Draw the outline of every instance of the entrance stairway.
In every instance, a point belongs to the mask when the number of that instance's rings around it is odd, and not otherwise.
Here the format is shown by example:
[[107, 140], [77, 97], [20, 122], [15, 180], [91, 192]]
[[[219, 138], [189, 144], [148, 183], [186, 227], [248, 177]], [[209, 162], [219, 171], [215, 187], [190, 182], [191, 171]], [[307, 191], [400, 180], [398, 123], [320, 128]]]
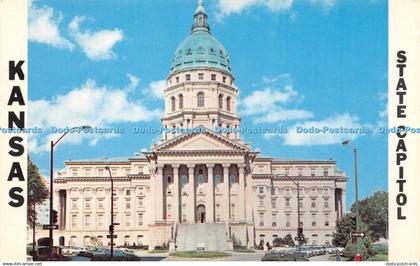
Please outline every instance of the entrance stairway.
[[223, 251], [227, 249], [227, 238], [226, 225], [219, 223], [201, 223], [197, 224], [179, 224], [178, 229], [176, 241], [177, 251], [184, 251], [197, 250], [197, 246], [201, 246], [204, 245], [204, 250], [209, 251]]

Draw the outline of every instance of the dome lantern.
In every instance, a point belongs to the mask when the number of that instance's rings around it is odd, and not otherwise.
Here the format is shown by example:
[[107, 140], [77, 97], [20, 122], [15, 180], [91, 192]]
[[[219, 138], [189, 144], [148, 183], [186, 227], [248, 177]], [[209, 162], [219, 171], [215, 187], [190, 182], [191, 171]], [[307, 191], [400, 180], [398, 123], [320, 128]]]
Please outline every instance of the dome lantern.
[[198, 1], [198, 5], [195, 11], [194, 16], [194, 23], [192, 27], [192, 32], [199, 30], [210, 31], [210, 28], [208, 24], [207, 23], [207, 17], [204, 6], [203, 7], [203, 2], [204, 1], [200, 0]]

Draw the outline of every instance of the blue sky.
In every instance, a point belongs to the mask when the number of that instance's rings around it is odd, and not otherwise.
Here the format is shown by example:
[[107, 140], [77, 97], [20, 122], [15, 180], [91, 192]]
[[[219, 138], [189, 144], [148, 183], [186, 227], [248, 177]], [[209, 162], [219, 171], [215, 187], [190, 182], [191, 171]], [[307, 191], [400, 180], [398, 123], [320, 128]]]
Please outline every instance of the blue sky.
[[[256, 128], [289, 127], [289, 134], [244, 134], [244, 138], [265, 155], [283, 158], [324, 159], [332, 158], [349, 176], [347, 205], [354, 201], [352, 148], [340, 146], [341, 139], [350, 138], [359, 150], [360, 193], [363, 198], [379, 188], [387, 190], [387, 138], [382, 134], [346, 135], [297, 135], [291, 130], [298, 126], [365, 127], [374, 130], [386, 124], [387, 60], [387, 1], [303, 0], [204, 0], [212, 32], [223, 44], [230, 55], [233, 70], [239, 90], [239, 108], [243, 127]], [[55, 153], [56, 169], [62, 169], [64, 160], [103, 157], [126, 156], [147, 148], [158, 138], [158, 134], [131, 134], [132, 127], [160, 127], [159, 118], [163, 109], [162, 92], [163, 81], [169, 73], [169, 65], [176, 47], [190, 32], [196, 1], [130, 0], [102, 1], [51, 1], [35, 0], [31, 2], [29, 26], [29, 73], [30, 125], [44, 128], [74, 126], [85, 124], [100, 127], [123, 127], [126, 134], [72, 134], [59, 145]], [[30, 154], [44, 175], [49, 175], [48, 139], [58, 136], [47, 133], [30, 137]]]

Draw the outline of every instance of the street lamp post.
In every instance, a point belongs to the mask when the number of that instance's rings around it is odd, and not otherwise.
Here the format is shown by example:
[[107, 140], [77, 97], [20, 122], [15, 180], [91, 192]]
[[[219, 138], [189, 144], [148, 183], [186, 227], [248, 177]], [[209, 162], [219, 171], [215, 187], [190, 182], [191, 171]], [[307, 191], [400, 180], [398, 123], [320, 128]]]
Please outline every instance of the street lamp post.
[[300, 248], [302, 243], [302, 239], [301, 238], [303, 235], [303, 230], [301, 229], [300, 212], [300, 186], [299, 182], [297, 182], [289, 177], [288, 179], [294, 183], [296, 185], [297, 189], [297, 217], [298, 225], [297, 229], [298, 245], [297, 249], [298, 251], [299, 256], [300, 254]]
[[[358, 191], [358, 181], [357, 162], [357, 156], [358, 158], [357, 148], [353, 146], [354, 160], [354, 166], [355, 186], [355, 199], [356, 219], [356, 232], [360, 232], [359, 210]], [[356, 254], [355, 258], [356, 262], [361, 260], [360, 251], [360, 237], [356, 237]], [[351, 142], [348, 140], [346, 140], [342, 142], [343, 145], [347, 145]]]
[[114, 200], [113, 195], [114, 197], [114, 192], [113, 179], [111, 171], [108, 165], [105, 168], [109, 173], [111, 184], [111, 224], [109, 227], [110, 239], [110, 250], [111, 260], [113, 260], [113, 248], [114, 242], [113, 244], [114, 232], [114, 219], [113, 221], [114, 213]]
[[89, 126], [82, 126], [78, 127], [74, 127], [70, 129], [71, 130], [65, 132], [59, 137], [57, 141], [51, 141], [50, 144], [50, 192], [49, 213], [49, 242], [50, 246], [49, 251], [49, 257], [53, 256], [52, 255], [53, 247], [53, 227], [52, 229], [53, 221], [53, 214], [52, 216], [53, 208], [53, 176], [54, 170], [53, 172], [54, 160], [54, 148], [58, 143], [58, 142], [66, 136], [68, 132], [73, 130], [80, 129], [82, 129], [80, 130], [92, 128]]

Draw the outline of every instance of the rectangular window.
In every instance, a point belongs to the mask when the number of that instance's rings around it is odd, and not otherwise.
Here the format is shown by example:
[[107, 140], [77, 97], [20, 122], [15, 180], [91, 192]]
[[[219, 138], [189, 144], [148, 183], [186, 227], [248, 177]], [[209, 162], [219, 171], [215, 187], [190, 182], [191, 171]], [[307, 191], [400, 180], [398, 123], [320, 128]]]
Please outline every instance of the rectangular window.
[[176, 79], [176, 83], [179, 83], [179, 77], [177, 75]]
[[329, 206], [329, 201], [330, 200], [326, 199], [324, 201], [324, 208], [328, 208]]
[[190, 81], [191, 79], [191, 75], [190, 74], [186, 74], [185, 79], [186, 77], [186, 81]]
[[259, 200], [259, 204], [260, 206], [264, 206], [264, 198], [260, 198]]
[[131, 203], [129, 199], [126, 199], [125, 209], [126, 207], [126, 209], [130, 209], [131, 207]]
[[117, 174], [118, 169], [116, 168], [112, 168], [111, 171], [113, 177], [115, 177]]
[[329, 226], [329, 214], [325, 214], [325, 226]]
[[216, 204], [216, 211], [215, 209], [216, 217], [216, 221], [219, 222], [220, 220], [220, 204]]
[[129, 190], [126, 190], [126, 196], [130, 196], [131, 194], [131, 190], [127, 189]]
[[142, 207], [143, 205], [143, 199], [142, 198], [138, 198], [138, 203], [139, 207]]
[[85, 201], [85, 208], [89, 209], [90, 207], [91, 209], [90, 201], [91, 200], [87, 199]]
[[323, 176], [328, 176], [328, 168], [324, 168], [323, 174], [325, 175]]
[[287, 198], [285, 200], [285, 205], [286, 207], [290, 207], [290, 200], [291, 199]]
[[258, 225], [263, 226], [264, 226], [264, 215], [265, 214], [261, 213], [259, 215], [260, 224]]
[[171, 216], [172, 208], [170, 204], [168, 204], [167, 207], [167, 219], [170, 220], [171, 218]]
[[223, 83], [226, 83], [226, 76], [223, 76]]
[[233, 203], [231, 206], [231, 219], [234, 220], [235, 220], [235, 206]]
[[138, 224], [139, 226], [143, 225], [143, 213], [138, 213]]
[[198, 75], [198, 79], [201, 80], [205, 79], [204, 78], [204, 74], [203, 73], [199, 73]]
[[88, 168], [86, 169], [85, 170], [85, 176], [90, 177], [91, 175], [91, 170], [92, 169]]
[[302, 208], [303, 208], [303, 199], [299, 199], [299, 207]]
[[130, 227], [131, 225], [131, 215], [130, 214], [126, 214], [125, 217], [125, 225], [126, 227]]
[[315, 199], [311, 199], [311, 208], [316, 208], [316, 200]]
[[316, 214], [314, 213], [312, 213], [312, 226], [315, 227], [316, 225]]
[[125, 175], [129, 175], [130, 173], [130, 168], [126, 168], [125, 171]]
[[274, 199], [273, 198], [271, 204], [272, 202], [272, 208], [276, 208], [276, 200]]
[[102, 177], [103, 175], [104, 177], [104, 169], [103, 168], [99, 168], [98, 171], [98, 176]]
[[211, 76], [211, 80], [214, 81], [216, 80], [216, 74], [212, 74]]
[[77, 227], [77, 215], [75, 214], [72, 215], [72, 221], [71, 219], [72, 223], [72, 227], [74, 228]]
[[78, 175], [78, 169], [74, 168], [72, 170], [72, 175], [73, 177], [77, 177]]
[[103, 217], [104, 219], [103, 214], [98, 214], [98, 219], [97, 223], [98, 227], [102, 227], [104, 225], [103, 222]]
[[102, 209], [104, 206], [103, 204], [104, 200], [102, 199], [98, 199], [98, 208]]
[[77, 199], [72, 199], [72, 208], [77, 208]]
[[286, 214], [286, 227], [290, 227], [290, 214]]
[[259, 187], [259, 192], [260, 194], [264, 193], [264, 188], [263, 187]]
[[277, 226], [277, 221], [276, 223], [277, 219], [277, 215], [276, 214], [272, 214], [272, 226], [275, 227]]
[[90, 214], [86, 214], [85, 217], [85, 227], [88, 228], [91, 226], [91, 216]]

